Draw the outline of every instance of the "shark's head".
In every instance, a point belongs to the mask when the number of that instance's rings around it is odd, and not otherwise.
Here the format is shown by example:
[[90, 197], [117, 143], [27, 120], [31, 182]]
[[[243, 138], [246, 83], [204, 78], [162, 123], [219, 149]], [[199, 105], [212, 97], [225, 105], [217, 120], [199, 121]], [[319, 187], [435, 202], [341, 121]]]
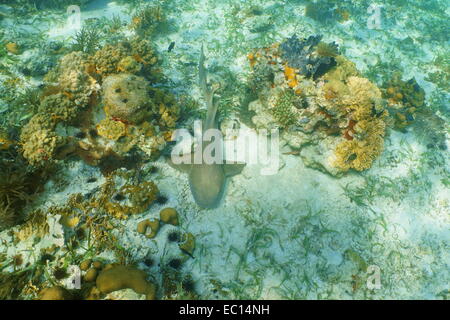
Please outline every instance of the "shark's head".
[[197, 204], [202, 208], [212, 209], [218, 207], [223, 194], [225, 181], [225, 177], [223, 169], [220, 165], [200, 165], [198, 166], [194, 165], [189, 175], [190, 186], [193, 196]]

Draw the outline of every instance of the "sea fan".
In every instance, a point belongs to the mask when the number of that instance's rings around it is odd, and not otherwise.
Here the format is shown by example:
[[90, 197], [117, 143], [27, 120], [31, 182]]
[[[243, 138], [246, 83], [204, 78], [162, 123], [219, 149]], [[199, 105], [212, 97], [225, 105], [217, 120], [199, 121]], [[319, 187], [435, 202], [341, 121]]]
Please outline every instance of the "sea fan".
[[331, 54], [337, 51], [337, 45], [333, 43], [329, 45], [328, 51], [323, 50], [324, 45], [320, 45], [322, 49], [322, 53], [327, 53], [327, 55], [321, 55], [317, 52], [317, 48], [321, 41], [322, 37], [321, 35], [315, 36], [311, 36], [306, 39], [298, 39], [296, 35], [294, 35], [281, 44], [281, 56], [288, 63], [289, 67], [298, 69], [300, 73], [307, 77], [312, 77], [315, 79], [326, 73], [328, 70], [336, 65], [336, 61]]

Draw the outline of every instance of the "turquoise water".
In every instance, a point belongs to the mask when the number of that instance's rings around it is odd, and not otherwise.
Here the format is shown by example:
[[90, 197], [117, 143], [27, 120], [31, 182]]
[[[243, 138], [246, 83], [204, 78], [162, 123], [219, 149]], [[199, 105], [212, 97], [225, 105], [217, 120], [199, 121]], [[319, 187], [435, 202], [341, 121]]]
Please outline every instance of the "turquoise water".
[[411, 1], [231, 1], [124, 1], [3, 0], [0, 7], [0, 299], [427, 299], [449, 299], [450, 182], [449, 169], [449, 71], [448, 4], [444, 1], [415, 2]]

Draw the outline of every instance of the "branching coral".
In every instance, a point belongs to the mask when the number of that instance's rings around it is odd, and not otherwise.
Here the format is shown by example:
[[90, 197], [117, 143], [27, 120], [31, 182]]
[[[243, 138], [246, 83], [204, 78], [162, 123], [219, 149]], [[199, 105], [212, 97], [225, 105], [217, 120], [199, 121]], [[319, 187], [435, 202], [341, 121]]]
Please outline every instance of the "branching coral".
[[99, 45], [100, 38], [100, 34], [98, 30], [94, 28], [84, 26], [80, 31], [76, 33], [74, 41], [73, 46], [74, 51], [81, 51], [87, 53], [94, 53], [98, 49]]
[[162, 23], [166, 21], [166, 18], [160, 5], [154, 6], [147, 6], [137, 11], [137, 13], [132, 17], [132, 21], [131, 25], [134, 30], [139, 37], [145, 38], [153, 35], [158, 28]]

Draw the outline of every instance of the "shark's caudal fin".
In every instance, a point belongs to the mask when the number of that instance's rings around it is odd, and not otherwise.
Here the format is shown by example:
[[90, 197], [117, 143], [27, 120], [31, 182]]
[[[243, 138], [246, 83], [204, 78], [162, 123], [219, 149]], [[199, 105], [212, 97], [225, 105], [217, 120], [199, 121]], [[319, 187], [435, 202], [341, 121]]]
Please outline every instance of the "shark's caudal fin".
[[214, 127], [215, 123], [217, 110], [217, 105], [213, 102], [214, 94], [215, 90], [211, 88], [208, 84], [207, 77], [207, 70], [204, 64], [206, 59], [204, 52], [203, 44], [202, 44], [200, 57], [199, 64], [199, 86], [201, 90], [206, 103], [207, 109], [207, 115], [204, 123], [205, 129], [209, 129]]
[[202, 43], [198, 68], [199, 72], [199, 86], [203, 94], [205, 97], [208, 91], [207, 76], [207, 71], [204, 64], [206, 59], [205, 57], [203, 44]]

